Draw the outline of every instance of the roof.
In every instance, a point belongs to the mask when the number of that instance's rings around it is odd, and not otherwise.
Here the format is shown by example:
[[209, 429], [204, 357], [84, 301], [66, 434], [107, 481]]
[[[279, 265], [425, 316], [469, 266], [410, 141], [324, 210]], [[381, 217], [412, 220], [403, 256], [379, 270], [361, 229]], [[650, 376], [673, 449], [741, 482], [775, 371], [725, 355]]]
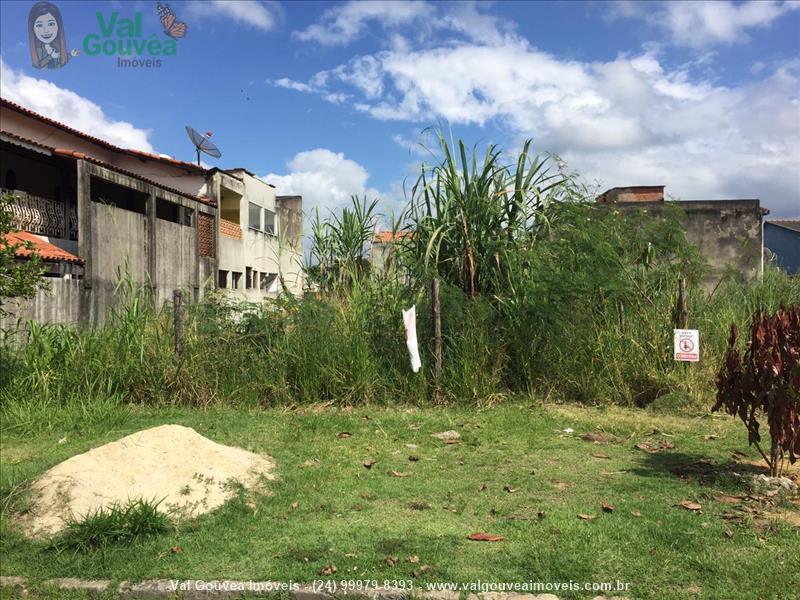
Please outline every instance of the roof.
[[6, 246], [17, 244], [22, 244], [15, 251], [15, 256], [21, 258], [29, 258], [33, 252], [24, 245], [28, 242], [34, 246], [34, 251], [39, 254], [44, 261], [55, 262], [68, 262], [72, 263], [83, 264], [84, 260], [29, 232], [18, 231], [6, 233], [3, 239]]
[[130, 177], [158, 187], [166, 191], [189, 198], [208, 205], [214, 205], [213, 201], [207, 196], [196, 196], [168, 186], [147, 178], [139, 174], [119, 167], [83, 153], [70, 149], [54, 148], [32, 140], [30, 140], [4, 130], [0, 130], [0, 138], [8, 138], [11, 143], [30, 145], [57, 155], [72, 158], [85, 160]]
[[800, 232], [800, 220], [772, 220], [764, 222], [766, 224], [775, 225], [783, 228], [791, 230], [796, 232]]
[[144, 159], [149, 160], [153, 160], [179, 167], [197, 171], [205, 172], [207, 169], [193, 163], [182, 161], [151, 153], [133, 149], [123, 148], [54, 120], [13, 102], [5, 98], [0, 97], [0, 105], [4, 106], [44, 123], [53, 126], [91, 142], [114, 151], [124, 153]]
[[412, 233], [411, 231], [399, 231], [395, 232], [389, 231], [377, 231], [374, 236], [373, 241], [377, 243], [391, 243], [407, 237], [410, 237]]

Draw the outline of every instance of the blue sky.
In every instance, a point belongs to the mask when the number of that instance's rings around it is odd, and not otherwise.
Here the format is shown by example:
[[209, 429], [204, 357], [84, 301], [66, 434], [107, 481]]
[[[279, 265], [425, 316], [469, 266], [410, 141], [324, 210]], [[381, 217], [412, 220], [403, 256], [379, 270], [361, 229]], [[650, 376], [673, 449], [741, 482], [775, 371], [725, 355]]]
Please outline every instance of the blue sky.
[[591, 184], [604, 188], [620, 185], [665, 184], [670, 195], [684, 199], [759, 197], [775, 218], [800, 217], [800, 2], [603, 2], [587, 3], [265, 2], [228, 0], [221, 2], [169, 2], [178, 19], [189, 25], [186, 37], [177, 41], [177, 55], [161, 57], [161, 67], [119, 67], [115, 56], [89, 56], [84, 45], [85, 36], [99, 33], [97, 15], [131, 19], [140, 11], [144, 39], [165, 41], [154, 2], [55, 2], [63, 14], [67, 45], [82, 52], [61, 69], [43, 70], [32, 68], [26, 21], [33, 2], [0, 2], [1, 95], [113, 142], [191, 160], [193, 153], [182, 127], [187, 123], [214, 136], [224, 158], [205, 160], [210, 165], [247, 168], [277, 185], [280, 193], [303, 193], [306, 208], [341, 206], [352, 193], [380, 195], [385, 211], [402, 205], [402, 181], [413, 178], [425, 156], [417, 144], [430, 142], [419, 133], [431, 124], [446, 123], [470, 144], [497, 143], [511, 152], [530, 136], [537, 150], [557, 152]]

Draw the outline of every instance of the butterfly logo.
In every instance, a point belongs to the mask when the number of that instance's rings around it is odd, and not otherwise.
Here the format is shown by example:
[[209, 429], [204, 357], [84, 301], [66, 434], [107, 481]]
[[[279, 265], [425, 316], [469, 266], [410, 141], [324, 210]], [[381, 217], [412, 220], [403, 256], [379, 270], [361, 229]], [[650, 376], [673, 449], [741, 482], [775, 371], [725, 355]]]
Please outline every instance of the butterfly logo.
[[185, 22], [179, 21], [170, 6], [159, 2], [157, 5], [157, 10], [159, 18], [164, 28], [164, 33], [165, 33], [174, 39], [182, 38], [186, 35], [187, 29], [187, 25]]

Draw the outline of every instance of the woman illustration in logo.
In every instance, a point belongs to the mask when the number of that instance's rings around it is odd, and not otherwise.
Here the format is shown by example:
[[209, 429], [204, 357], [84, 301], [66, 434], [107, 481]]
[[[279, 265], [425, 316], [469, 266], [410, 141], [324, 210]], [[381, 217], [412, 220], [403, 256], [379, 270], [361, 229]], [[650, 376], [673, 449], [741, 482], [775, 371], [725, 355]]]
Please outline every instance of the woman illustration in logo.
[[31, 8], [28, 21], [29, 41], [33, 66], [40, 69], [44, 68], [51, 69], [63, 67], [71, 57], [76, 57], [80, 53], [74, 49], [68, 53], [61, 12], [52, 2], [40, 1]]

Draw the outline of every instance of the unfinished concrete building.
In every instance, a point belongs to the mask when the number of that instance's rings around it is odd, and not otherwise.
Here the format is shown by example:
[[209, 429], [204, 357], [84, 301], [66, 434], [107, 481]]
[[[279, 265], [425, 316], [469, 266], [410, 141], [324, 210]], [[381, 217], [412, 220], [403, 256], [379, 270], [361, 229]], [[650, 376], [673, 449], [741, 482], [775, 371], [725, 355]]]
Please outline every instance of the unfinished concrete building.
[[[32, 300], [11, 303], [12, 317], [3, 319], [6, 327], [11, 320], [96, 324], [102, 322], [109, 309], [118, 301], [117, 287], [121, 280], [150, 288], [158, 305], [171, 298], [174, 290], [181, 289], [188, 301], [196, 301], [219, 283], [220, 240], [223, 223], [219, 212], [222, 174], [217, 170], [163, 156], [121, 148], [2, 99], [0, 103], [0, 193], [13, 195], [13, 224], [44, 258], [49, 290], [40, 290]], [[301, 199], [287, 203], [286, 227], [294, 235], [289, 246], [299, 255], [302, 242]], [[269, 262], [263, 249], [250, 244], [242, 250], [243, 263], [259, 264], [259, 272], [283, 273], [280, 261]], [[244, 207], [251, 199], [243, 181], [234, 173], [225, 177], [239, 182], [239, 204]], [[298, 274], [286, 280], [285, 290], [298, 295], [302, 290], [302, 277]], [[262, 289], [261, 298], [275, 292], [276, 288]], [[20, 247], [18, 259], [25, 260], [25, 250]], [[258, 300], [257, 293], [247, 297]]]
[[685, 200], [665, 201], [664, 192], [665, 186], [655, 186], [613, 187], [597, 197], [597, 203], [610, 204], [625, 210], [645, 210], [657, 217], [668, 206], [677, 206], [683, 213], [682, 221], [688, 241], [698, 248], [700, 254], [708, 263], [709, 271], [706, 277], [706, 287], [713, 287], [727, 271], [731, 270], [750, 278], [759, 277], [763, 272], [763, 219], [770, 211], [761, 207], [759, 199], [711, 200]]

